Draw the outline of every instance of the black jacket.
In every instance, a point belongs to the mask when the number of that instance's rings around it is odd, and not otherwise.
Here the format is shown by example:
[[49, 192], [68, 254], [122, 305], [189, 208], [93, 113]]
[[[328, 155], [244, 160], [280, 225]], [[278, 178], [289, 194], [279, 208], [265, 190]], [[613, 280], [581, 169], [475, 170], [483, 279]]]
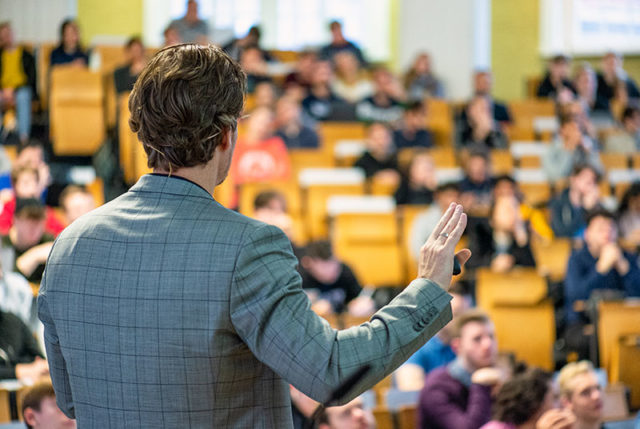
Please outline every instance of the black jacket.
[[43, 357], [38, 347], [38, 344], [26, 325], [16, 316], [7, 312], [0, 311], [0, 380], [5, 379], [16, 379], [15, 368], [17, 364], [33, 362], [36, 357]]

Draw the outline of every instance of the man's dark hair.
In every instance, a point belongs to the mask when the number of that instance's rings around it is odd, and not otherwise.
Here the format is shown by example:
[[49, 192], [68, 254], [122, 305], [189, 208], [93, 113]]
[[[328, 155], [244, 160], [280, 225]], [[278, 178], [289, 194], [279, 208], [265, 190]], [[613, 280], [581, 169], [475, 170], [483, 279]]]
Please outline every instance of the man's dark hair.
[[590, 164], [586, 163], [582, 164], [578, 164], [574, 166], [571, 172], [571, 177], [575, 177], [581, 173], [585, 170], [590, 170], [595, 174], [596, 178], [596, 182], [600, 182], [601, 178], [601, 174], [596, 167]]
[[615, 222], [615, 218], [614, 214], [607, 210], [599, 206], [589, 212], [586, 217], [586, 225], [589, 226], [592, 221], [596, 218], [600, 217], [608, 219]]
[[246, 90], [246, 77], [240, 66], [219, 48], [212, 45], [183, 44], [162, 49], [153, 58], [139, 76], [129, 99], [130, 118], [129, 124], [142, 143], [148, 158], [148, 167], [166, 170], [170, 172], [175, 169], [206, 164], [212, 159], [215, 149], [221, 142], [225, 131], [233, 132], [243, 108], [244, 94]]
[[18, 198], [16, 201], [16, 205], [14, 217], [17, 218], [33, 220], [44, 220], [46, 216], [45, 206], [38, 200], [34, 198]]
[[[73, 25], [77, 25], [77, 23], [75, 19], [69, 18], [63, 21], [60, 27], [60, 45], [61, 47], [64, 43], [64, 33], [67, 27]], [[80, 40], [78, 40], [76, 47], [76, 49], [80, 50]]]
[[10, 175], [10, 179], [12, 186], [14, 189], [20, 176], [24, 173], [29, 173], [34, 174], [37, 180], [39, 180], [39, 172], [38, 170], [27, 165], [15, 165], [11, 170]]
[[570, 59], [569, 57], [563, 54], [558, 54], [560, 55], [556, 55], [551, 59], [551, 63], [555, 64], [564, 63], [568, 63]]
[[418, 101], [412, 101], [406, 104], [404, 108], [405, 113], [406, 112], [417, 112], [426, 110], [426, 108], [425, 104], [421, 101], [417, 100]]
[[255, 211], [269, 206], [270, 202], [275, 199], [280, 200], [286, 211], [286, 199], [283, 194], [277, 191], [271, 190], [261, 192], [255, 197], [253, 206]]
[[125, 45], [126, 49], [130, 49], [134, 44], [138, 44], [142, 46], [144, 46], [142, 40], [140, 36], [131, 36], [133, 37], [129, 38]]
[[623, 111], [621, 119], [621, 122], [624, 124], [627, 119], [633, 119], [634, 115], [640, 113], [640, 109], [638, 107], [632, 106], [627, 106]]
[[454, 191], [458, 193], [462, 192], [461, 191], [460, 187], [457, 183], [453, 182], [449, 182], [438, 185], [435, 191], [436, 196], [437, 194], [449, 191]]
[[333, 257], [332, 247], [330, 242], [326, 240], [317, 240], [319, 241], [314, 241], [308, 244], [305, 249], [304, 255], [314, 259], [328, 260]]
[[44, 144], [39, 140], [34, 138], [30, 138], [25, 142], [18, 145], [17, 150], [17, 155], [20, 155], [25, 149], [30, 148], [37, 148], [41, 149], [44, 154]]
[[521, 425], [534, 417], [544, 403], [545, 397], [550, 388], [551, 374], [539, 368], [532, 368], [520, 374], [516, 374], [513, 378], [505, 383], [501, 388], [496, 398], [493, 416], [494, 420], [515, 425]]
[[[42, 401], [46, 398], [50, 397], [55, 398], [55, 392], [51, 382], [49, 381], [43, 381], [35, 384], [28, 388], [24, 395], [21, 409], [23, 416], [26, 409], [30, 408], [37, 412], [40, 411]], [[32, 429], [32, 426], [25, 422], [27, 428]]]
[[257, 25], [255, 25], [249, 28], [247, 35], [250, 36], [254, 37], [256, 39], [256, 43], [259, 42], [262, 33], [260, 27]]
[[331, 20], [329, 24], [329, 29], [332, 30], [333, 30], [333, 28], [337, 26], [342, 27], [342, 23], [338, 20]]

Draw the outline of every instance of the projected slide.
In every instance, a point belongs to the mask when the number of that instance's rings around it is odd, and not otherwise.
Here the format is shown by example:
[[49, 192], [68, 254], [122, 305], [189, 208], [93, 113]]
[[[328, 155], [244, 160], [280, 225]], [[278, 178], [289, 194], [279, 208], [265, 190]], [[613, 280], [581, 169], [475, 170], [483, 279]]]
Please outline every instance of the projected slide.
[[626, 53], [640, 53], [640, 0], [573, 0], [572, 16], [572, 49], [574, 53], [594, 53], [614, 50]]

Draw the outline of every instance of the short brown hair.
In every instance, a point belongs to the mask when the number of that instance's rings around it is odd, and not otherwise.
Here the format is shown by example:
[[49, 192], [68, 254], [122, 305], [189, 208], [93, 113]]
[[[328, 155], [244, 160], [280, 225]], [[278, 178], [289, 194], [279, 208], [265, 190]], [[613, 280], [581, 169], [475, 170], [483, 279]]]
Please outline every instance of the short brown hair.
[[16, 201], [16, 206], [14, 216], [14, 218], [18, 219], [25, 219], [37, 221], [42, 221], [46, 219], [46, 211], [44, 206], [41, 202], [34, 198], [17, 198]]
[[470, 309], [454, 319], [452, 323], [453, 324], [452, 331], [452, 335], [454, 338], [458, 338], [461, 336], [461, 332], [464, 326], [468, 324], [473, 322], [485, 324], [490, 324], [491, 320], [487, 313], [479, 309]]
[[[43, 399], [51, 397], [55, 398], [55, 392], [51, 382], [52, 381], [46, 380], [37, 383], [28, 388], [24, 395], [21, 411], [24, 416], [25, 409], [30, 408], [36, 411], [40, 411], [41, 404]], [[29, 424], [25, 422], [28, 428], [32, 428]]]
[[237, 119], [242, 112], [247, 79], [239, 65], [220, 49], [212, 45], [202, 46], [191, 44], [184, 44], [165, 48], [157, 53], [139, 76], [129, 99], [130, 118], [129, 124], [142, 143], [148, 158], [148, 167], [168, 170], [205, 164], [211, 160], [215, 149], [221, 141], [224, 131], [235, 128]]
[[39, 172], [38, 170], [27, 165], [16, 165], [11, 169], [10, 176], [11, 183], [13, 187], [15, 187], [19, 177], [24, 173], [28, 172], [34, 174], [37, 180], [39, 180]]

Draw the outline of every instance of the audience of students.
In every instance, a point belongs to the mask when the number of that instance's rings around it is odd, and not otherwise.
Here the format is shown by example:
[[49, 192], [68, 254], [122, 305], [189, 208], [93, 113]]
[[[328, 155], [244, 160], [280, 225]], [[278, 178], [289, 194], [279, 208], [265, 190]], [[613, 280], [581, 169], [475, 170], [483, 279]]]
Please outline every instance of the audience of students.
[[353, 42], [346, 39], [344, 35], [341, 22], [333, 20], [329, 25], [329, 29], [331, 33], [331, 42], [320, 50], [319, 54], [321, 58], [333, 61], [338, 53], [346, 51], [352, 53], [358, 60], [362, 66], [366, 66], [367, 63], [359, 47]]
[[554, 99], [561, 103], [571, 100], [576, 93], [575, 89], [569, 78], [570, 60], [567, 56], [561, 55], [556, 55], [550, 60], [547, 73], [537, 89], [537, 97], [546, 97]]
[[614, 98], [625, 105], [634, 100], [637, 101], [640, 97], [640, 92], [635, 81], [631, 79], [622, 67], [623, 63], [622, 57], [618, 54], [613, 52], [609, 52], [603, 57], [601, 70], [597, 75], [597, 95], [596, 104], [599, 109], [606, 111], [610, 111], [610, 103]]
[[621, 120], [621, 126], [616, 132], [609, 135], [605, 141], [603, 151], [609, 153], [618, 153], [633, 154], [640, 150], [640, 108], [629, 106], [624, 109]]

